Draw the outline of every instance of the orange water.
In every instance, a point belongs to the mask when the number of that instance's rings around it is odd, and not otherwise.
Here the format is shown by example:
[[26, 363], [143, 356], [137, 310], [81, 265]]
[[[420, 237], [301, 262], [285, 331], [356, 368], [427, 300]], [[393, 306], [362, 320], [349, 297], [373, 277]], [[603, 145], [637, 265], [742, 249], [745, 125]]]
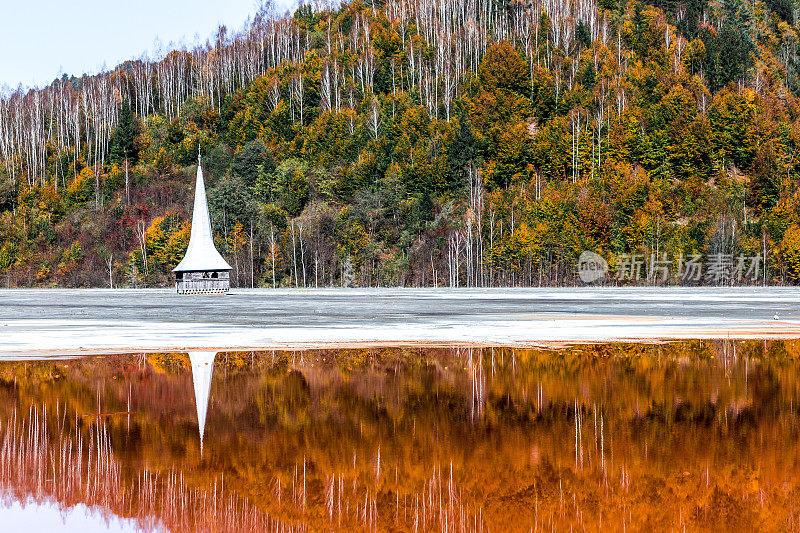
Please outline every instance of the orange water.
[[185, 530], [563, 531], [596, 530], [800, 530], [800, 453], [797, 445], [800, 434], [800, 343], [775, 341], [730, 342], [720, 341], [643, 345], [593, 345], [554, 349], [409, 349], [220, 353], [216, 358], [201, 457], [191, 372], [187, 354], [110, 355], [69, 361], [0, 362], [0, 483], [7, 498], [55, 501], [66, 506], [83, 502], [138, 521], [141, 526]]

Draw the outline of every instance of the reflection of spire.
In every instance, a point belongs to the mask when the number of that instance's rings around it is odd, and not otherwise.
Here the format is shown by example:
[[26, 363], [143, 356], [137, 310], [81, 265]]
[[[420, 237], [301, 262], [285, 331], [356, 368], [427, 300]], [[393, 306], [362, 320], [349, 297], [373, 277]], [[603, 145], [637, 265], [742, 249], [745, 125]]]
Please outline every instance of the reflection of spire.
[[201, 457], [203, 452], [203, 447], [204, 431], [207, 413], [214, 360], [215, 356], [217, 352], [203, 351], [195, 351], [188, 353], [192, 369], [192, 374], [199, 430]]

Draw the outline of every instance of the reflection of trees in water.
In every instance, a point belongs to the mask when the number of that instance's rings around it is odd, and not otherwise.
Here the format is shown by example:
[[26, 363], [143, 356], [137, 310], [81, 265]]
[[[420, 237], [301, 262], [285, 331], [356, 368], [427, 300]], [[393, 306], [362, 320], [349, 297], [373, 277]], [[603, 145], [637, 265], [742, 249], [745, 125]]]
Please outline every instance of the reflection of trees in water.
[[[380, 453], [378, 449], [373, 478], [366, 479], [343, 468], [340, 473], [317, 473], [322, 475], [322, 480], [315, 479], [316, 494], [309, 500], [307, 493], [306, 464], [296, 465], [290, 486], [284, 485], [280, 476], [276, 477], [273, 503], [279, 511], [286, 513], [312, 525], [312, 529], [335, 528], [346, 530], [362, 529], [370, 531], [393, 529], [420, 531], [446, 531], [479, 532], [487, 529], [479, 510], [462, 500], [462, 491], [454, 483], [451, 466], [448, 478], [443, 478], [441, 468], [434, 467], [430, 478], [426, 479], [418, 491], [408, 491], [400, 488], [404, 486], [396, 469], [391, 487], [382, 481]], [[287, 499], [292, 506], [288, 509], [283, 507]]]
[[5, 494], [23, 502], [31, 500], [38, 502], [54, 501], [66, 508], [80, 503], [99, 508], [102, 512], [135, 519], [139, 527], [146, 530], [161, 529], [176, 531], [263, 531], [271, 530], [298, 531], [306, 528], [274, 519], [231, 490], [226, 490], [222, 479], [208, 486], [188, 486], [184, 480], [184, 473], [173, 469], [166, 471], [152, 471], [145, 468], [137, 472], [130, 472], [115, 455], [107, 425], [103, 418], [99, 417], [85, 425], [77, 418], [57, 408], [55, 416], [48, 416], [47, 408], [32, 405], [25, 416], [17, 418], [17, 411], [0, 426], [0, 484]]
[[[176, 531], [305, 531], [304, 526], [276, 520], [233, 491], [224, 489], [224, 476], [205, 487], [187, 486], [183, 473], [173, 469], [163, 472], [146, 469], [131, 473], [133, 479], [124, 479], [127, 470], [115, 456], [105, 421], [101, 416], [81, 429], [78, 419], [57, 412], [55, 418], [48, 419], [46, 408], [31, 406], [27, 418], [17, 419], [16, 414], [0, 428], [0, 483], [4, 492], [19, 501], [54, 501], [67, 508], [80, 503], [123, 517], [132, 517], [143, 530], [166, 529]], [[433, 529], [467, 531], [483, 531], [482, 519], [461, 502], [459, 492], [453, 483], [452, 475], [443, 481], [441, 470], [435, 470], [420, 493], [403, 495], [402, 517], [397, 493], [393, 519], [395, 524], [409, 523], [415, 531]], [[380, 528], [377, 492], [357, 480], [329, 474], [325, 479], [325, 509], [330, 523], [342, 527], [361, 526], [372, 531]], [[280, 477], [275, 478], [274, 504], [280, 509], [301, 519], [307, 509], [306, 462], [295, 467], [291, 485], [282, 487]], [[380, 455], [376, 464], [376, 479], [380, 477]]]
[[[46, 405], [50, 441], [70, 424], [57, 425], [56, 409], [84, 414], [96, 411], [99, 397], [105, 412], [129, 410], [136, 411], [128, 432], [125, 417], [78, 419], [79, 433], [86, 443], [92, 430], [104, 434], [124, 485], [136, 486], [144, 472], [170, 488], [176, 483], [198, 494], [210, 494], [224, 482], [226, 494], [238, 494], [237, 513], [260, 513], [312, 529], [421, 530], [515, 530], [648, 527], [654, 529], [799, 529], [793, 502], [799, 497], [798, 402], [800, 398], [799, 345], [789, 342], [691, 342], [662, 345], [596, 345], [559, 349], [388, 349], [263, 353], [225, 353], [217, 356], [209, 406], [204, 457], [200, 458], [191, 381], [186, 355], [148, 355], [144, 367], [127, 368], [129, 357], [113, 357], [15, 368], [0, 364], [0, 379], [16, 385], [0, 389], [0, 432], [13, 414], [8, 406]], [[148, 512], [167, 523], [164, 508], [156, 503]], [[164, 489], [157, 487], [151, 501], [166, 498]], [[140, 505], [129, 491], [127, 505]]]

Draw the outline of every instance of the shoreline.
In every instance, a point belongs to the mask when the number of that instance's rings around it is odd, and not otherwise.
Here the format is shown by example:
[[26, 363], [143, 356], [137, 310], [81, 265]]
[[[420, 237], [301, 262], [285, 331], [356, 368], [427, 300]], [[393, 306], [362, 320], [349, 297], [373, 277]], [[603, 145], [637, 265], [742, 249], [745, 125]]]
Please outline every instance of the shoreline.
[[786, 324], [781, 327], [697, 328], [688, 327], [657, 335], [642, 329], [639, 335], [605, 335], [539, 338], [524, 339], [520, 338], [470, 340], [441, 338], [437, 339], [366, 339], [340, 340], [326, 339], [289, 341], [285, 340], [257, 343], [226, 343], [210, 338], [205, 342], [185, 343], [155, 343], [143, 341], [139, 344], [100, 343], [88, 346], [85, 342], [80, 345], [45, 346], [12, 348], [0, 340], [0, 360], [47, 358], [55, 358], [150, 353], [185, 353], [193, 351], [237, 352], [339, 350], [395, 348], [458, 348], [465, 349], [474, 348], [560, 349], [578, 345], [607, 344], [663, 344], [691, 340], [721, 341], [766, 340], [800, 340], [800, 324]]

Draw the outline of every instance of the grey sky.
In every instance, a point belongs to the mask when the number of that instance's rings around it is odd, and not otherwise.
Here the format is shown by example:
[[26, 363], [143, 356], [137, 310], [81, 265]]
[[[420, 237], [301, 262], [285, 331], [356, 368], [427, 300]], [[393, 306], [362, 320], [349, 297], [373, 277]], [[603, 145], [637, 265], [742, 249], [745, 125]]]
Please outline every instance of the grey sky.
[[[239, 29], [247, 18], [255, 13], [257, 0], [0, 0], [0, 87], [46, 85], [62, 73], [73, 75], [94, 74], [104, 66], [111, 68], [125, 60], [139, 57], [144, 51], [152, 54], [159, 41], [163, 49], [168, 49], [170, 42], [192, 44], [197, 40], [206, 41], [221, 23], [232, 29]], [[277, 0], [276, 4], [285, 10], [294, 0]]]

